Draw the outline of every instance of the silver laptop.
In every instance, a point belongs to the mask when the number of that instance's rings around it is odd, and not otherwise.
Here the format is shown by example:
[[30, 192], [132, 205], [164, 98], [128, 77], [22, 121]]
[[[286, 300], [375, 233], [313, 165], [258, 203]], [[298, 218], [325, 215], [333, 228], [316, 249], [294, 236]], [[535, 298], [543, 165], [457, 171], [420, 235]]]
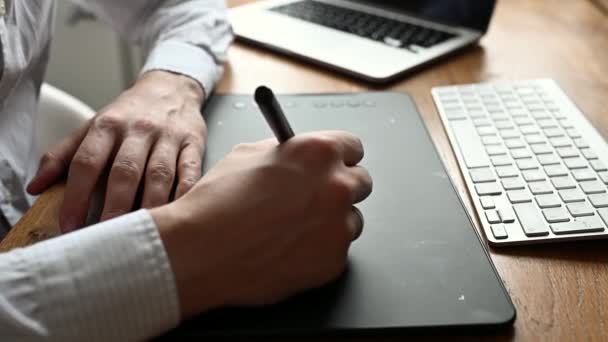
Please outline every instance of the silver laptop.
[[374, 1], [352, 0], [265, 0], [231, 9], [230, 16], [237, 38], [294, 56], [373, 82], [386, 82], [441, 57], [476, 43], [486, 31], [495, 5], [495, 0], [402, 0]]

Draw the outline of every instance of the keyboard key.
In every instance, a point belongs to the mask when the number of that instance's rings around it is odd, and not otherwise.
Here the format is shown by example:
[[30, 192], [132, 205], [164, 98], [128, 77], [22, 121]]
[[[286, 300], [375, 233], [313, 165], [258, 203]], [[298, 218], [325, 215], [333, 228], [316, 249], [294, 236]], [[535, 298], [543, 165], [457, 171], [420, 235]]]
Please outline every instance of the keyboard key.
[[487, 145], [485, 146], [492, 145], [500, 145], [502, 144], [502, 140], [499, 137], [495, 136], [484, 136], [486, 137], [482, 137], [482, 144]]
[[478, 169], [473, 169], [469, 172], [472, 180], [475, 183], [479, 183], [494, 182], [496, 179], [493, 172], [488, 168], [482, 168]]
[[506, 139], [504, 142], [507, 147], [507, 148], [512, 149], [525, 147], [526, 145], [521, 139], [517, 138], [513, 139]]
[[608, 208], [601, 208], [597, 211], [600, 216], [606, 225], [608, 225]]
[[497, 172], [498, 177], [503, 178], [514, 177], [518, 176], [519, 172], [518, 171], [515, 167], [511, 166], [501, 166], [495, 168], [496, 174]]
[[551, 179], [551, 181], [553, 185], [557, 190], [561, 190], [570, 189], [576, 188], [576, 185], [573, 180], [569, 177], [565, 176], [566, 177], [556, 177]]
[[553, 153], [549, 154], [537, 155], [537, 159], [541, 165], [545, 166], [548, 165], [556, 165], [561, 163], [560, 159]]
[[597, 178], [596, 174], [588, 168], [584, 168], [586, 169], [578, 169], [572, 170], [572, 174], [575, 180], [579, 182], [581, 181], [585, 181], [596, 180]]
[[476, 191], [479, 196], [492, 195], [499, 195], [502, 193], [502, 189], [498, 183], [479, 183], [481, 184], [476, 184], [475, 187]]
[[598, 159], [598, 157], [596, 153], [592, 150], [588, 148], [584, 149], [581, 150], [581, 151], [583, 155], [587, 160], [591, 160]]
[[549, 165], [544, 167], [544, 170], [546, 174], [550, 177], [567, 176], [569, 173], [567, 168], [560, 164], [561, 165]]
[[567, 135], [571, 138], [573, 139], [580, 138], [581, 136], [581, 134], [574, 128], [570, 128], [566, 130]]
[[509, 190], [521, 190], [525, 189], [525, 185], [523, 181], [518, 177], [519, 178], [506, 178], [501, 181], [502, 184], [504, 189], [508, 191]]
[[549, 128], [544, 130], [544, 135], [549, 138], [560, 137], [564, 136], [564, 132], [559, 128]]
[[486, 151], [489, 156], [504, 155], [508, 152], [507, 151], [503, 146], [497, 145], [491, 145], [486, 147]]
[[485, 118], [477, 118], [473, 120], [473, 124], [475, 127], [479, 127], [492, 126], [492, 122], [489, 119]]
[[490, 158], [493, 166], [501, 166], [512, 165], [512, 162], [510, 157], [506, 156], [494, 156]]
[[499, 121], [494, 124], [494, 126], [499, 130], [507, 130], [512, 129], [515, 127], [512, 122], [508, 121]]
[[455, 122], [450, 122], [455, 138], [465, 161], [467, 168], [485, 167], [490, 165], [488, 158], [472, 124], [466, 121], [453, 121]]
[[539, 170], [525, 170], [527, 171], [522, 171], [522, 175], [525, 181], [527, 182], [531, 182], [542, 181], [546, 179], [545, 173]]
[[550, 154], [552, 153], [553, 149], [547, 144], [536, 144], [531, 146], [532, 152], [537, 155]]
[[572, 158], [564, 159], [564, 162], [567, 167], [572, 170], [575, 169], [582, 169], [587, 168], [587, 162], [583, 159], [579, 157], [580, 158]]
[[557, 235], [568, 234], [575, 234], [595, 232], [600, 232], [604, 230], [604, 225], [601, 219], [597, 216], [591, 216], [589, 217], [583, 217], [575, 218], [572, 222], [552, 224], [551, 223], [550, 227], [553, 232]]
[[579, 155], [579, 150], [573, 147], [563, 147], [561, 148], [557, 148], [556, 151], [558, 155], [562, 158], [569, 158], [578, 157]]
[[574, 126], [574, 124], [566, 117], [561, 117], [563, 118], [559, 118], [559, 123], [562, 127], [562, 128], [566, 129], [573, 128]]
[[589, 200], [592, 205], [596, 208], [601, 208], [608, 207], [608, 194], [603, 193], [601, 194], [594, 194], [589, 196]]
[[606, 188], [605, 186], [602, 182], [598, 181], [587, 181], [583, 182], [580, 182], [579, 184], [584, 193], [588, 195], [591, 194], [605, 193], [606, 192]]
[[488, 223], [493, 224], [500, 223], [502, 222], [497, 210], [487, 210], [485, 213]]
[[482, 197], [480, 197], [480, 203], [483, 209], [494, 209], [495, 207], [495, 203], [492, 197], [486, 196]]
[[520, 137], [520, 133], [516, 130], [513, 129], [509, 130], [504, 130], [500, 131], [500, 134], [503, 139], [509, 139], [516, 138]]
[[549, 234], [548, 228], [543, 217], [542, 217], [535, 204], [531, 202], [526, 203], [514, 204], [513, 208], [525, 234], [530, 237], [540, 236], [544, 236]]
[[478, 129], [477, 127], [477, 131], [479, 135], [480, 136], [492, 136], [496, 134], [496, 129], [493, 127], [479, 127]]
[[590, 163], [591, 167], [597, 172], [606, 171], [608, 171], [608, 170], [603, 162], [599, 160], [591, 160]]
[[537, 182], [529, 183], [528, 186], [530, 190], [533, 195], [537, 195], [548, 194], [553, 193], [553, 187], [547, 182], [545, 181], [541, 181], [543, 182]]
[[576, 138], [578, 139], [574, 139], [574, 145], [580, 149], [584, 148], [588, 148], [589, 147], [585, 140], [582, 138]]
[[515, 216], [511, 208], [510, 207], [508, 208], [504, 207], [506, 208], [502, 208], [498, 209], [498, 212], [502, 222], [505, 223], [514, 223], [515, 221]]
[[510, 149], [511, 155], [514, 159], [518, 159], [531, 158], [532, 156], [532, 154], [528, 149], [524, 148], [520, 148], [516, 149]]
[[540, 130], [535, 126], [530, 125], [526, 126], [520, 127], [520, 130], [523, 135], [539, 134], [540, 132]]
[[569, 138], [563, 137], [557, 137], [555, 138], [550, 138], [549, 141], [553, 147], [557, 148], [560, 147], [568, 147], [572, 145], [572, 144]]
[[547, 221], [547, 222], [551, 223], [555, 223], [566, 222], [570, 221], [570, 217], [566, 209], [562, 207], [558, 207], [560, 208], [551, 208], [543, 210], [543, 215]]
[[537, 120], [537, 123], [540, 128], [544, 129], [553, 128], [557, 128], [558, 126], [557, 122], [554, 119], [550, 118], [545, 118], [543, 119]]
[[528, 135], [524, 138], [527, 142], [528, 144], [532, 145], [537, 144], [541, 144], [546, 142], [546, 139], [542, 136], [538, 134], [534, 134], [536, 135]]
[[534, 120], [526, 116], [522, 116], [524, 117], [514, 117], [513, 121], [519, 126], [521, 127], [526, 126], [534, 125]]
[[507, 191], [507, 196], [510, 202], [513, 203], [523, 203], [530, 202], [532, 201], [531, 197], [527, 191], [523, 190], [516, 190], [512, 191]]
[[520, 159], [516, 161], [516, 163], [517, 167], [521, 170], [534, 170], [539, 168], [539, 164], [538, 163], [535, 159], [529, 158], [527, 159]]
[[608, 184], [608, 172], [602, 172], [598, 173], [598, 174], [601, 180], [604, 184]]
[[494, 224], [490, 226], [492, 233], [493, 236], [497, 239], [504, 239], [508, 238], [508, 235], [504, 225], [502, 224]]
[[574, 217], [590, 216], [594, 215], [594, 211], [593, 207], [586, 202], [578, 202], [574, 203], [571, 203], [566, 205], [570, 214]]
[[557, 195], [553, 194], [548, 194], [546, 195], [540, 195], [535, 198], [537, 203], [541, 209], [560, 207], [561, 205], [561, 201], [559, 197]]
[[581, 202], [585, 201], [585, 195], [580, 189], [576, 188], [575, 189], [571, 189], [561, 190], [558, 192], [561, 199], [566, 203]]

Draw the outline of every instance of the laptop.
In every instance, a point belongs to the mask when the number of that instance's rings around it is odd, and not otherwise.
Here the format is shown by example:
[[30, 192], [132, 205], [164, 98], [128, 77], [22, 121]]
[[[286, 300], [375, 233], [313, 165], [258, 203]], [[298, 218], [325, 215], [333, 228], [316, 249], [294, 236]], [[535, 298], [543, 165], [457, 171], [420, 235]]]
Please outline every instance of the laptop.
[[[209, 335], [271, 335], [294, 336], [303, 334], [372, 333], [397, 333], [415, 331], [434, 332], [457, 328], [470, 330], [507, 328], [515, 318], [515, 309], [444, 167], [412, 100], [405, 93], [374, 92], [357, 94], [285, 95], [278, 97], [296, 134], [308, 131], [339, 129], [351, 131], [360, 137], [366, 149], [363, 163], [374, 179], [374, 193], [358, 206], [365, 216], [366, 225], [363, 233], [350, 249], [346, 273], [338, 281], [322, 288], [304, 293], [276, 306], [261, 308], [230, 308], [208, 313], [187, 322], [167, 336], [174, 337], [197, 337]], [[238, 143], [255, 141], [274, 136], [249, 95], [218, 95], [211, 98], [204, 111], [209, 133], [203, 171], [209, 169]]]
[[267, 0], [236, 7], [230, 10], [230, 17], [236, 36], [242, 40], [309, 61], [375, 83], [387, 82], [442, 57], [476, 43], [487, 30], [495, 5], [495, 0], [397, 0], [377, 1], [355, 0]]

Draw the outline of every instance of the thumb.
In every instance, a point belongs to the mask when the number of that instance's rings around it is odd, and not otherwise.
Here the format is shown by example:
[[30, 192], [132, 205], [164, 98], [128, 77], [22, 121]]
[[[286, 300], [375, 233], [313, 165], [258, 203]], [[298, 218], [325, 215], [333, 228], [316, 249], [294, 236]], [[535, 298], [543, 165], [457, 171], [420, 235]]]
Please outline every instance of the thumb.
[[60, 142], [49, 149], [41, 158], [36, 175], [28, 185], [26, 191], [32, 195], [39, 195], [56, 182], [68, 169], [71, 161], [73, 157], [88, 131], [90, 124], [90, 120], [78, 128]]

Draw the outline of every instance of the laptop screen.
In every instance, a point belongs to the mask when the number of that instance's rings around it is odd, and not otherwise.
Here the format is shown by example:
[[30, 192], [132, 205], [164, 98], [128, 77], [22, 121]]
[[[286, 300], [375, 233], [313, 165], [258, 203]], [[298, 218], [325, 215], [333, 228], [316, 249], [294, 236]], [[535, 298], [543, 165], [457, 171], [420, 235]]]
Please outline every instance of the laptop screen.
[[402, 12], [406, 12], [411, 15], [447, 24], [470, 28], [484, 33], [487, 29], [494, 9], [496, 0], [388, 0], [378, 1], [352, 0], [350, 1], [361, 2], [375, 6], [387, 7]]

